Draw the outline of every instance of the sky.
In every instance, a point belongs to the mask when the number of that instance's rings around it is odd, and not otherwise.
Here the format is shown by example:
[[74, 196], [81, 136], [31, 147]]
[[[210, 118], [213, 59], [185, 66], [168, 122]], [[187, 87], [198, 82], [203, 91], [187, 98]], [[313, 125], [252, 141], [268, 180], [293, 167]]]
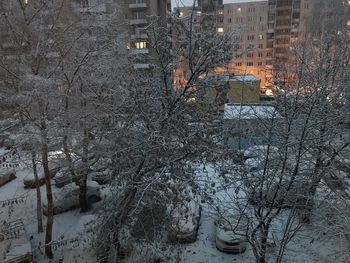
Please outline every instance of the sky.
[[[176, 7], [178, 4], [179, 2], [180, 4], [181, 5], [182, 5], [181, 2], [185, 5], [188, 6], [192, 5], [194, 0], [172, 0], [172, 7]], [[254, 2], [265, 1], [263, 0], [224, 0], [224, 3], [231, 3], [248, 2]]]

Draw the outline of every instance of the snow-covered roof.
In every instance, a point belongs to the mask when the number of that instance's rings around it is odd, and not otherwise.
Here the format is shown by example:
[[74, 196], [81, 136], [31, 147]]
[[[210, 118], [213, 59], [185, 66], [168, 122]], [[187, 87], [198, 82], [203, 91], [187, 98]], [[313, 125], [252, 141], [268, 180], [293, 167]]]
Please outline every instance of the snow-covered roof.
[[243, 104], [227, 103], [226, 105], [225, 103], [224, 114], [223, 119], [227, 119], [225, 120], [232, 119], [265, 119], [280, 118], [281, 116], [277, 111], [273, 105], [255, 104]]
[[246, 82], [250, 81], [248, 82], [255, 81], [259, 81], [259, 80], [255, 75], [251, 75], [247, 74], [249, 75], [235, 75], [229, 79], [234, 81], [236, 81], [234, 80], [239, 81], [245, 82], [248, 81]]

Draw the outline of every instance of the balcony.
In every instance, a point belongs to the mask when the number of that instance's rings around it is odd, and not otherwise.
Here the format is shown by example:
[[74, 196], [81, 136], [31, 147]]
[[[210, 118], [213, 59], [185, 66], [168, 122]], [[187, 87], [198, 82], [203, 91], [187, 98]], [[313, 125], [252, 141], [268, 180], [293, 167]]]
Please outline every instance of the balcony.
[[150, 69], [150, 64], [146, 63], [137, 63], [139, 64], [135, 64], [133, 65], [134, 69]]
[[148, 54], [149, 54], [149, 49], [145, 48], [134, 48], [136, 49], [132, 49], [131, 54], [133, 55]]
[[130, 19], [130, 25], [143, 25], [147, 24], [147, 20], [144, 18], [139, 18], [137, 19]]
[[131, 3], [130, 5], [129, 3], [129, 8], [132, 9], [140, 9], [147, 8], [147, 4], [145, 3]]
[[148, 35], [146, 34], [133, 34], [132, 36], [131, 34], [131, 39], [135, 40], [136, 39], [148, 39]]

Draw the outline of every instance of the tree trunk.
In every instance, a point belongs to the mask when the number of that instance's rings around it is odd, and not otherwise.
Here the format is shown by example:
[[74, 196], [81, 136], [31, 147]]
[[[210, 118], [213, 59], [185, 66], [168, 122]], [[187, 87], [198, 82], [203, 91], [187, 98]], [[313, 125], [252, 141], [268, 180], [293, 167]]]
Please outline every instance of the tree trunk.
[[84, 131], [83, 148], [82, 163], [83, 161], [83, 171], [81, 177], [79, 181], [79, 185], [80, 189], [79, 194], [79, 201], [81, 209], [81, 212], [85, 212], [89, 210], [89, 208], [90, 208], [88, 203], [86, 194], [87, 190], [87, 181], [88, 163], [88, 153], [89, 137], [89, 133], [87, 129], [85, 127]]
[[45, 178], [45, 182], [47, 194], [47, 207], [48, 205], [47, 223], [45, 241], [45, 253], [51, 260], [53, 257], [52, 247], [51, 244], [52, 239], [53, 219], [53, 198], [51, 184], [51, 180], [49, 168], [48, 163], [48, 149], [47, 132], [46, 121], [42, 115], [41, 122], [41, 133], [42, 155], [42, 160]]
[[64, 133], [63, 143], [64, 153], [68, 162], [68, 167], [72, 177], [73, 182], [76, 177], [76, 176], [73, 163], [70, 152], [69, 153], [68, 140], [68, 133], [70, 125], [70, 122], [68, 117], [69, 103], [69, 93], [70, 89], [67, 89], [66, 91], [65, 104], [65, 112], [64, 116], [65, 120]]
[[36, 190], [37, 198], [37, 215], [38, 233], [44, 232], [43, 231], [42, 212], [41, 201], [41, 195], [39, 179], [37, 172], [36, 159], [36, 155], [35, 151], [33, 151], [31, 152], [32, 158], [32, 166], [33, 172], [35, 179]]
[[65, 156], [68, 162], [68, 167], [72, 177], [72, 180], [73, 182], [76, 177], [76, 176], [73, 163], [70, 152], [69, 153], [68, 142], [68, 136], [69, 135], [65, 134], [63, 140], [63, 147]]

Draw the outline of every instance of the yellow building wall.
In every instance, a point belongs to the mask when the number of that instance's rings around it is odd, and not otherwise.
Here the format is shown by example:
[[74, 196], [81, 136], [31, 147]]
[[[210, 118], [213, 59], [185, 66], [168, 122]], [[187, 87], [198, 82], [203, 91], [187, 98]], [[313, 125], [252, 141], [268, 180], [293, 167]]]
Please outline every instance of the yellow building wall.
[[234, 103], [232, 102], [241, 103], [258, 103], [260, 100], [260, 81], [246, 81], [230, 80], [229, 83], [229, 89], [227, 95], [229, 102]]

